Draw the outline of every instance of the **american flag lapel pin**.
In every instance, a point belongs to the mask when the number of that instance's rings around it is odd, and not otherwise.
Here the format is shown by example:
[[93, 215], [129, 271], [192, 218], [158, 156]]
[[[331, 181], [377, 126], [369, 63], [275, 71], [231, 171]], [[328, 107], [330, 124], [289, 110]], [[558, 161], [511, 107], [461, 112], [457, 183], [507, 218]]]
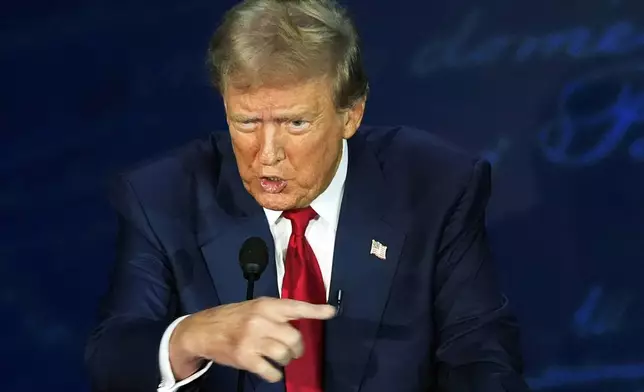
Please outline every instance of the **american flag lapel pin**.
[[386, 246], [381, 243], [377, 241], [372, 239], [370, 254], [373, 255], [382, 260], [386, 259], [387, 246]]

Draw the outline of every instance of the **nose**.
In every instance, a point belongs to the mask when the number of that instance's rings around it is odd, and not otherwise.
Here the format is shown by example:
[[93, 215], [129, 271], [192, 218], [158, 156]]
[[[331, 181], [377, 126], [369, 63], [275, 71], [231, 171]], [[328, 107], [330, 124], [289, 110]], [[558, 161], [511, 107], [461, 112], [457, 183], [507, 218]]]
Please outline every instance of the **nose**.
[[267, 122], [262, 128], [260, 139], [259, 161], [262, 166], [273, 166], [284, 159], [284, 152], [279, 133], [278, 127]]

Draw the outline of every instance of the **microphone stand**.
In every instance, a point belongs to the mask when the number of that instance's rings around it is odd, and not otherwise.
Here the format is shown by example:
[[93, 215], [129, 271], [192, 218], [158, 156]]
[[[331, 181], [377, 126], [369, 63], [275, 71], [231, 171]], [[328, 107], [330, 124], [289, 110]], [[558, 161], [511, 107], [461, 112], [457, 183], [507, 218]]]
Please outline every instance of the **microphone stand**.
[[[252, 237], [243, 242], [239, 255], [239, 260], [240, 266], [243, 272], [243, 276], [247, 281], [246, 301], [253, 300], [254, 285], [255, 281], [259, 280], [260, 276], [267, 266], [269, 257], [268, 250], [266, 243], [261, 237]], [[246, 373], [243, 369], [239, 369], [238, 373], [237, 392], [244, 392], [244, 385]]]
[[[247, 281], [246, 300], [252, 300], [254, 291], [255, 274], [247, 274]], [[238, 370], [237, 392], [244, 392], [244, 386], [246, 371], [242, 370]]]

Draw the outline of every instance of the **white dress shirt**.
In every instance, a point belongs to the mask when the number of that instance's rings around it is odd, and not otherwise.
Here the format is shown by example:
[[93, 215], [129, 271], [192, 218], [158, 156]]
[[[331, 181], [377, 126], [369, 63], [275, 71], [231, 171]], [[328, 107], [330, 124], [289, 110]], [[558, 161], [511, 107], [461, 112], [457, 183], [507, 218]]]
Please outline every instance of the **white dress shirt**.
[[[311, 207], [317, 212], [318, 216], [309, 223], [305, 232], [305, 236], [317, 258], [326, 290], [327, 300], [329, 296], [335, 238], [348, 167], [348, 151], [346, 139], [343, 143], [341, 160], [333, 179], [325, 191], [311, 203]], [[172, 333], [176, 327], [187, 315], [175, 320], [166, 330], [162, 338], [159, 351], [159, 366], [162, 380], [158, 388], [157, 392], [174, 392], [203, 375], [212, 366], [212, 361], [191, 376], [178, 382], [174, 378], [169, 358], [169, 341]], [[285, 271], [284, 263], [288, 244], [292, 229], [290, 221], [282, 216], [282, 211], [264, 210], [275, 245], [275, 252], [278, 292], [281, 293], [282, 283]]]

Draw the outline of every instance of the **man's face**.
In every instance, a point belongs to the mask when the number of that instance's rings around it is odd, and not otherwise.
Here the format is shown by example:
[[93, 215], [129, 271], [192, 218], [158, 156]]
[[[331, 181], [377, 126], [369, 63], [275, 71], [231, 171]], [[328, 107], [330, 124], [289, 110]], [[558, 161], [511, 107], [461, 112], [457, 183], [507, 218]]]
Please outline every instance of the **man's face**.
[[364, 101], [345, 112], [338, 112], [334, 104], [331, 85], [327, 79], [316, 79], [277, 87], [263, 87], [247, 90], [238, 90], [231, 87], [226, 88], [223, 98], [236, 161], [244, 186], [261, 206], [268, 209], [280, 211], [308, 206], [331, 182], [341, 158], [342, 140], [352, 137], [359, 126], [364, 110]]

